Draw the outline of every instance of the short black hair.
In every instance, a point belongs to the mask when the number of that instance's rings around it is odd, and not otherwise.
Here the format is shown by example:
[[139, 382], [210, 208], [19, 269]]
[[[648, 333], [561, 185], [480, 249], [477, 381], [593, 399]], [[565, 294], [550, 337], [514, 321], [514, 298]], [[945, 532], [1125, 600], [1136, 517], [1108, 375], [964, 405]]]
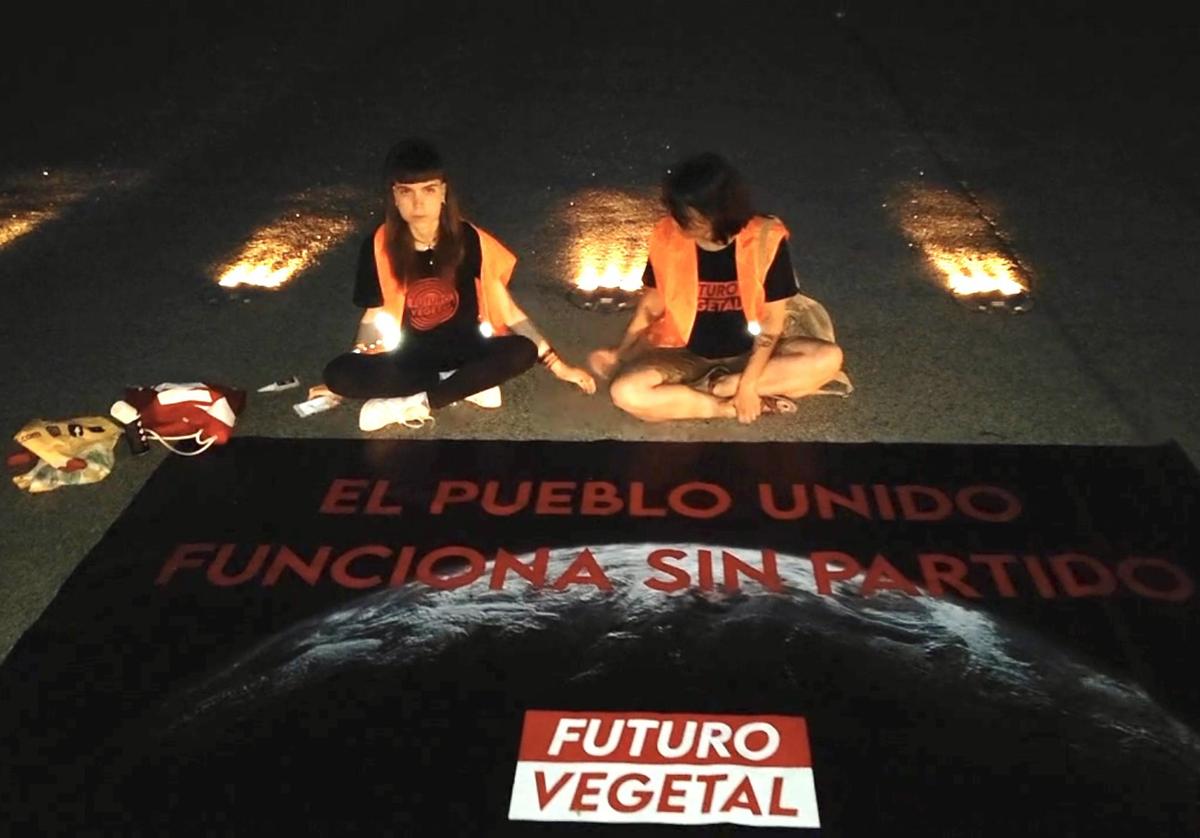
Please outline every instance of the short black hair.
[[438, 179], [445, 179], [445, 170], [441, 156], [435, 147], [428, 141], [417, 138], [408, 138], [398, 142], [387, 153], [384, 166], [384, 175], [385, 185], [390, 188], [394, 183], [414, 183]]
[[662, 201], [668, 212], [683, 227], [688, 223], [688, 210], [694, 210], [710, 222], [715, 238], [726, 242], [739, 232], [755, 214], [747, 187], [736, 169], [724, 158], [714, 152], [706, 152], [682, 160], [669, 170], [662, 183]]

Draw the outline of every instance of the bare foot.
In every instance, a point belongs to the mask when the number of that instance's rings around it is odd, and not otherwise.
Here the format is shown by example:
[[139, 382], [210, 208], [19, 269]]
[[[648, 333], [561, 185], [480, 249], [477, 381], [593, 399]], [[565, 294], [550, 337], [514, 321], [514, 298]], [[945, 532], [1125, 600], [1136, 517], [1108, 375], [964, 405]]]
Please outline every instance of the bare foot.
[[709, 392], [717, 398], [726, 399], [732, 398], [736, 393], [738, 384], [740, 380], [740, 375], [734, 374], [729, 374], [714, 379], [711, 384]]

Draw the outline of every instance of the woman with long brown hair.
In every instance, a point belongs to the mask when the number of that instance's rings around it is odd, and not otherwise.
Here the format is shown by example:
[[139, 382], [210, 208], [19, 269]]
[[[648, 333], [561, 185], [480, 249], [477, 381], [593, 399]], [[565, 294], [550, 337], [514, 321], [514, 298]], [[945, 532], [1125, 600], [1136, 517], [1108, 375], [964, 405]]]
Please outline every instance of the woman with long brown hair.
[[428, 142], [410, 138], [399, 143], [388, 152], [385, 164], [385, 221], [362, 244], [353, 301], [365, 310], [353, 350], [332, 360], [324, 370], [325, 385], [343, 397], [366, 399], [359, 416], [360, 429], [373, 432], [394, 422], [416, 428], [431, 420], [431, 412], [464, 398], [485, 407], [499, 406], [499, 385], [541, 362], [559, 379], [574, 384], [590, 395], [596, 388], [591, 374], [563, 362], [510, 295], [507, 287], [517, 258], [486, 231], [462, 219], [439, 153]]
[[662, 184], [662, 200], [667, 213], [651, 231], [648, 262], [642, 279], [646, 290], [618, 345], [591, 352], [589, 365], [601, 377], [614, 377], [609, 391], [614, 404], [639, 419], [652, 422], [690, 418], [733, 418], [749, 424], [765, 413], [795, 413], [794, 399], [819, 391], [833, 382], [841, 385], [833, 392], [849, 392], [849, 380], [842, 372], [843, 351], [833, 342], [831, 326], [821, 338], [804, 328], [817, 304], [799, 293], [787, 245], [788, 231], [780, 219], [756, 212], [742, 177], [725, 158], [710, 152], [685, 159], [670, 169]]

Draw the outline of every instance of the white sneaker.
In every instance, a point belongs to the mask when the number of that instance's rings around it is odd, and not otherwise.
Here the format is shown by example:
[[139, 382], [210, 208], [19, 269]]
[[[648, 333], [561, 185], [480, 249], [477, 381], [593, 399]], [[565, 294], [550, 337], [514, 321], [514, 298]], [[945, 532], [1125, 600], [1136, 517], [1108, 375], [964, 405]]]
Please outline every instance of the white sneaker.
[[465, 400], [470, 402], [482, 408], [491, 409], [502, 407], [502, 395], [499, 386], [494, 386], [465, 397]]
[[367, 432], [379, 430], [393, 422], [412, 428], [418, 428], [433, 421], [425, 392], [408, 396], [370, 399], [365, 402], [360, 410], [359, 419], [360, 430]]
[[391, 403], [393, 399], [380, 398], [368, 399], [362, 406], [359, 415], [359, 429], [365, 432], [369, 432], [378, 430], [393, 422]]
[[[502, 396], [499, 386], [494, 386], [465, 397], [464, 400], [472, 403], [482, 408], [491, 409], [502, 407]], [[439, 380], [444, 381], [458, 371], [456, 370], [442, 371], [439, 372]]]
[[435, 422], [431, 412], [426, 393], [422, 392], [406, 398], [408, 403], [403, 407], [401, 416], [396, 421], [408, 428], [416, 429]]

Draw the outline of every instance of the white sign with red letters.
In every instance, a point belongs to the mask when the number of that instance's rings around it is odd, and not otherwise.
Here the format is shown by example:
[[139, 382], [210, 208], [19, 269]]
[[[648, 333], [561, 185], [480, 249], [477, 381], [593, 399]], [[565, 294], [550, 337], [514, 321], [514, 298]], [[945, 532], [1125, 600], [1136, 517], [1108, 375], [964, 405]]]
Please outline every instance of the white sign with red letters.
[[730, 823], [754, 826], [816, 828], [819, 822], [806, 721], [802, 717], [534, 710], [526, 712], [509, 813], [510, 820], [589, 822], [648, 822], [687, 825]]

